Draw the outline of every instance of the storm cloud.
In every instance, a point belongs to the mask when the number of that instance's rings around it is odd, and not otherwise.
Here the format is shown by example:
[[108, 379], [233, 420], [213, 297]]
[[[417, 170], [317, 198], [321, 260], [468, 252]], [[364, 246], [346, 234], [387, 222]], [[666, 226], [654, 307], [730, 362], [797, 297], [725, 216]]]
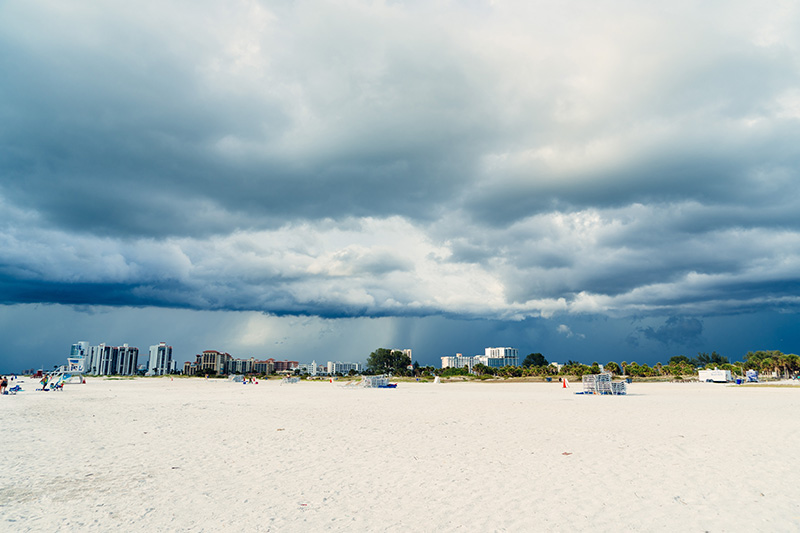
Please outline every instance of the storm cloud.
[[592, 336], [570, 321], [589, 317], [620, 320], [643, 316], [655, 322], [638, 330], [640, 340], [675, 344], [698, 341], [703, 318], [765, 312], [798, 313], [800, 292], [800, 7], [791, 3], [768, 5], [748, 1], [652, 6], [631, 2], [393, 2], [349, 1], [80, 3], [9, 1], [0, 6], [0, 236], [0, 304], [51, 304], [247, 312], [328, 318], [431, 317], [518, 323], [531, 319], [555, 320], [547, 330], [573, 343]]

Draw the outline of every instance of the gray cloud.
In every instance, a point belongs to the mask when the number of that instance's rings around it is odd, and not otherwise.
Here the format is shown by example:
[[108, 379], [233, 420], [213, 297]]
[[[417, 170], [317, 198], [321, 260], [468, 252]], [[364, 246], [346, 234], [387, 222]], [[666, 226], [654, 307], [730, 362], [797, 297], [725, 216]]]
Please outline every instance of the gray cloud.
[[666, 345], [681, 345], [685, 346], [696, 344], [701, 341], [701, 336], [703, 332], [703, 322], [695, 318], [677, 317], [671, 317], [662, 325], [655, 329], [651, 327], [638, 328], [638, 332], [648, 339], [657, 341]]
[[477, 2], [446, 6], [422, 2], [332, 5], [319, 2], [232, 2], [224, 8], [212, 3], [65, 6], [13, 1], [0, 6], [0, 148], [0, 301], [7, 305], [41, 303], [245, 311], [321, 317], [444, 317], [492, 320], [492, 326], [554, 316], [571, 332], [578, 317], [686, 317], [681, 321], [639, 331], [644, 339], [664, 341], [692, 320], [756, 312], [797, 312], [800, 232], [797, 146], [800, 142], [800, 9], [736, 2], [702, 7], [677, 4], [666, 10], [620, 2], [586, 3], [568, 8], [537, 2]]

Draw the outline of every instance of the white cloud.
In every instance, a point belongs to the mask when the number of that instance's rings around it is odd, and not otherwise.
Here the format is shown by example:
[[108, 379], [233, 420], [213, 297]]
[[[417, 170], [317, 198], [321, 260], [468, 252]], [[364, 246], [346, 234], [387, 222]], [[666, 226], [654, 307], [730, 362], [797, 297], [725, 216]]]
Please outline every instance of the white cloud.
[[575, 337], [583, 339], [586, 335], [578, 333], [577, 334], [572, 331], [570, 327], [564, 324], [559, 324], [556, 329], [558, 333], [564, 335], [568, 338]]
[[726, 312], [793, 303], [785, 297], [795, 282], [798, 259], [797, 106], [798, 9], [793, 4], [757, 5], [753, 3], [641, 5], [619, 2], [579, 2], [568, 7], [544, 2], [264, 3], [242, 0], [225, 6], [164, 3], [77, 5], [7, 2], [0, 8], [3, 42], [12, 53], [0, 58], [0, 68], [9, 74], [0, 111], [6, 127], [0, 136], [9, 156], [0, 163], [4, 181], [0, 188], [2, 265], [8, 298], [90, 302], [114, 290], [116, 303], [339, 316], [444, 315], [510, 320], [590, 314], [624, 316], [633, 313]]

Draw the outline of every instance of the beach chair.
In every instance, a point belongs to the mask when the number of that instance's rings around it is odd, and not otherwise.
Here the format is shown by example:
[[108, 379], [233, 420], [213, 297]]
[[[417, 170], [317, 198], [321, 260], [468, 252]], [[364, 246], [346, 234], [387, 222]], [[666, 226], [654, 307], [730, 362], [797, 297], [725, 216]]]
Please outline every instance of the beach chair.
[[596, 379], [596, 375], [592, 374], [582, 376], [583, 392], [585, 394], [595, 394], [596, 390], [596, 385], [595, 383]]
[[389, 384], [389, 377], [385, 375], [381, 375], [377, 376], [364, 376], [362, 383], [365, 388], [396, 388], [396, 383], [395, 385]]
[[627, 395], [627, 381], [618, 381], [610, 383], [611, 389], [613, 395]]
[[595, 393], [603, 395], [609, 395], [613, 394], [611, 383], [611, 373], [602, 373], [595, 376]]

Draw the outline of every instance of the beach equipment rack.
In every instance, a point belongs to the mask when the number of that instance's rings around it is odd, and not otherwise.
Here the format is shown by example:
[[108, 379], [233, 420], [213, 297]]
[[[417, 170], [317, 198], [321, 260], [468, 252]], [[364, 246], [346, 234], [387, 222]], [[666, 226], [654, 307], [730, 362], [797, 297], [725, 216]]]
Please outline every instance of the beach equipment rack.
[[583, 391], [582, 394], [617, 395], [627, 395], [626, 381], [612, 381], [612, 377], [610, 373], [601, 373], [599, 374], [589, 374], [582, 376]]
[[389, 384], [389, 376], [385, 375], [378, 375], [376, 376], [364, 376], [362, 382], [362, 386], [366, 388], [396, 388], [397, 384]]

